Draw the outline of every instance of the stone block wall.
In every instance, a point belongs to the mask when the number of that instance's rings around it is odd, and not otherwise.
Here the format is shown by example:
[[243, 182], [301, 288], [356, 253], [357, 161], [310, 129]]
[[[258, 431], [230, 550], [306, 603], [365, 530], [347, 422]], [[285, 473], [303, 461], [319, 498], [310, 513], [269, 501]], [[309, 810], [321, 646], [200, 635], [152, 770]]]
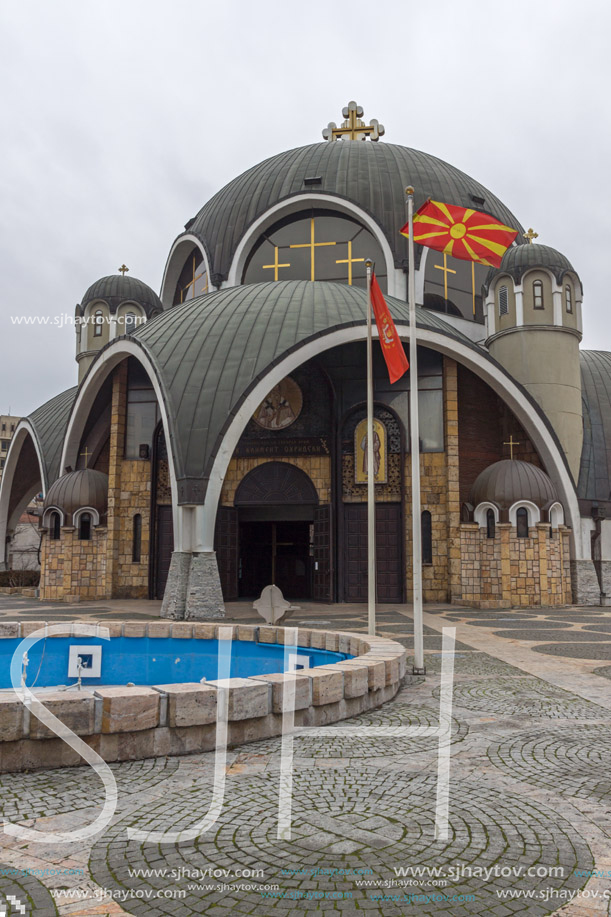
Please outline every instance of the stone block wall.
[[570, 603], [572, 599], [570, 561], [570, 530], [562, 526], [550, 536], [549, 524], [539, 524], [530, 528], [528, 538], [519, 538], [514, 527], [507, 524], [497, 524], [495, 538], [488, 538], [486, 528], [481, 528], [476, 524], [464, 524], [460, 526], [461, 542], [461, 603], [481, 607], [534, 606], [556, 606]]
[[[114, 506], [114, 513], [118, 523], [116, 560], [114, 567], [112, 590], [113, 597], [122, 598], [148, 598], [149, 566], [150, 517], [151, 481], [151, 464], [149, 460], [123, 460], [120, 464], [120, 491]], [[133, 562], [133, 535], [134, 517], [137, 513], [141, 515], [142, 525], [140, 562]]]
[[41, 565], [40, 598], [44, 600], [75, 601], [99, 600], [108, 597], [105, 590], [106, 578], [106, 559], [107, 531], [106, 527], [93, 527], [91, 540], [80, 540], [76, 529], [70, 526], [61, 528], [60, 539], [50, 540], [46, 532], [42, 540]]

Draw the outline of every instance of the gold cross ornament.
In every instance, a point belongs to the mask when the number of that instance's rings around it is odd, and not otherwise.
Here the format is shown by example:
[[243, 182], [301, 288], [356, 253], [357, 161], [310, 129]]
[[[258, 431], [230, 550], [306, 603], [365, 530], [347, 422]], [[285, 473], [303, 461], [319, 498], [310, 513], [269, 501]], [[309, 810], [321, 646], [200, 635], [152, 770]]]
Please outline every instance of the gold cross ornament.
[[274, 269], [274, 281], [278, 281], [279, 278], [278, 273], [279, 268], [282, 268], [291, 266], [290, 263], [279, 263], [279, 247], [275, 245], [275, 259], [274, 264], [263, 265], [261, 269]]
[[443, 255], [443, 265], [434, 265], [434, 268], [444, 271], [444, 299], [447, 300], [448, 298], [448, 281], [447, 279], [448, 273], [457, 274], [456, 270], [447, 267], [447, 256], [445, 252]]
[[311, 219], [310, 236], [311, 238], [309, 243], [294, 244], [290, 245], [290, 248], [311, 248], [311, 281], [315, 280], [315, 247], [336, 245], [336, 242], [315, 242], [315, 220], [313, 216]]
[[352, 264], [359, 262], [363, 262], [366, 260], [363, 258], [352, 258], [352, 240], [347, 241], [348, 249], [348, 259], [336, 259], [336, 264], [348, 263], [348, 284], [352, 285], [353, 281]]
[[123, 263], [121, 267], [117, 270], [121, 273], [122, 273], [122, 276], [125, 276], [125, 273], [129, 271], [129, 268]]
[[502, 444], [510, 446], [510, 457], [512, 461], [513, 459], [513, 447], [522, 444], [513, 440], [513, 436], [511, 433], [510, 438], [510, 440]]
[[87, 446], [85, 446], [85, 448], [84, 452], [79, 455], [86, 457], [85, 458], [85, 466], [87, 469], [88, 465], [88, 459], [93, 454], [88, 452]]
[[385, 132], [385, 128], [376, 119], [372, 119], [370, 125], [366, 125], [362, 118], [364, 109], [354, 101], [350, 101], [347, 106], [342, 109], [344, 120], [338, 128], [335, 122], [330, 122], [322, 132], [323, 138], [329, 141], [344, 140], [366, 140], [368, 136], [372, 141], [377, 141]]
[[528, 231], [523, 234], [523, 236], [529, 244], [533, 243], [534, 239], [538, 238], [538, 233], [534, 231], [531, 226]]

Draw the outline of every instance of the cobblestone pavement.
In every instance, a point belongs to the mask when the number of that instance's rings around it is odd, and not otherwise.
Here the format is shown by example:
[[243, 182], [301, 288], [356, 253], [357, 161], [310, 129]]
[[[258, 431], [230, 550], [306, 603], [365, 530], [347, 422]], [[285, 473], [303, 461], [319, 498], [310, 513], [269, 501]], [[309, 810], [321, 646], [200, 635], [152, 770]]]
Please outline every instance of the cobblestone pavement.
[[[294, 741], [292, 837], [278, 840], [278, 810], [281, 739], [265, 740], [229, 751], [224, 805], [215, 825], [194, 842], [163, 844], [129, 840], [127, 829], [176, 831], [189, 828], [207, 812], [211, 802], [214, 754], [113, 764], [120, 797], [111, 826], [93, 840], [59, 847], [0, 835], [0, 915], [35, 917], [176, 917], [196, 915], [300, 915], [312, 910], [324, 915], [468, 915], [600, 917], [611, 914], [611, 693], [608, 666], [601, 666], [599, 656], [577, 656], [590, 640], [596, 651], [609, 647], [611, 612], [579, 609], [480, 612], [448, 606], [426, 607], [424, 644], [427, 676], [403, 687], [393, 702], [345, 723], [393, 727], [436, 724], [438, 717], [442, 627], [457, 626], [452, 729], [449, 840], [435, 839], [438, 743], [436, 738], [380, 737], [354, 739], [297, 737]], [[100, 782], [92, 770], [84, 767], [1, 776], [3, 818], [43, 831], [64, 831], [92, 822], [100, 811]], [[287, 623], [366, 631], [366, 616], [361, 606], [305, 606]], [[412, 648], [410, 608], [382, 606], [377, 629]], [[0, 617], [35, 616], [25, 599], [7, 609], [11, 598], [0, 597]], [[229, 621], [255, 622], [247, 605], [229, 606]], [[571, 656], [551, 656], [533, 652], [546, 644], [573, 651]], [[105, 610], [116, 617], [133, 617], [126, 604]], [[88, 615], [81, 605], [73, 615], [81, 620]], [[105, 609], [91, 605], [96, 621]], [[49, 617], [36, 605], [36, 619]], [[583, 628], [600, 624], [601, 634]]]

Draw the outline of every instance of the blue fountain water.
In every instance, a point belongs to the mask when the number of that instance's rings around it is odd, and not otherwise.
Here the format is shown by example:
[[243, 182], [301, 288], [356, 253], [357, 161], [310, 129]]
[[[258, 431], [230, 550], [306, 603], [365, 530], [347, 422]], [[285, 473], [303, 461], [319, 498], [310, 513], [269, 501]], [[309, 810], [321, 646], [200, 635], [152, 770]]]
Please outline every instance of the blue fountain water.
[[[28, 686], [45, 687], [73, 683], [76, 679], [68, 676], [69, 647], [73, 645], [82, 647], [102, 646], [101, 677], [88, 678], [86, 669], [82, 670], [83, 685], [152, 685], [217, 679], [218, 640], [166, 638], [133, 638], [117, 637], [110, 640], [83, 636], [67, 638], [55, 637], [42, 640], [27, 648], [29, 660], [27, 679]], [[246, 641], [232, 641], [231, 677], [247, 677], [259, 674], [284, 672], [284, 646]], [[296, 650], [299, 655], [299, 668], [306, 663], [311, 667], [327, 665], [354, 657], [347, 654], [300, 647]], [[13, 654], [21, 641], [16, 639], [1, 639], [0, 644], [0, 689], [11, 687], [10, 671]], [[21, 652], [13, 667], [18, 685], [21, 671]]]

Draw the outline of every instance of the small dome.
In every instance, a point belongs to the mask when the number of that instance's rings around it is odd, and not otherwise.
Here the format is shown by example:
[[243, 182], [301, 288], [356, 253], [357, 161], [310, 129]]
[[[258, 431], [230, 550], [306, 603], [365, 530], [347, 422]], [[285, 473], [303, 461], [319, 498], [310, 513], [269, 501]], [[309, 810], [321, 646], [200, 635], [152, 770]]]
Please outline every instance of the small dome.
[[122, 303], [128, 301], [135, 302], [143, 307], [148, 318], [153, 313], [161, 312], [163, 308], [161, 301], [155, 292], [144, 282], [134, 277], [117, 274], [104, 277], [98, 280], [88, 288], [80, 305], [83, 311], [90, 302], [100, 299], [107, 302], [112, 313], [114, 313]]
[[93, 469], [84, 469], [67, 473], [58, 479], [49, 489], [46, 495], [44, 505], [45, 510], [51, 506], [56, 507], [64, 512], [69, 517], [80, 508], [87, 507], [97, 510], [100, 516], [107, 513], [108, 489], [108, 475]]
[[533, 464], [520, 460], [504, 459], [493, 464], [480, 473], [471, 489], [468, 502], [475, 507], [484, 502], [496, 503], [502, 509], [508, 509], [518, 501], [529, 500], [541, 509], [558, 500], [557, 494], [553, 483], [545, 472]]
[[565, 273], [570, 271], [576, 273], [570, 262], [562, 253], [551, 247], [539, 244], [530, 244], [526, 243], [511, 247], [506, 252], [498, 269], [494, 268], [489, 271], [485, 285], [487, 289], [495, 277], [502, 273], [509, 273], [517, 283], [520, 283], [523, 273], [533, 268], [541, 268], [549, 270], [554, 274], [560, 284]]

